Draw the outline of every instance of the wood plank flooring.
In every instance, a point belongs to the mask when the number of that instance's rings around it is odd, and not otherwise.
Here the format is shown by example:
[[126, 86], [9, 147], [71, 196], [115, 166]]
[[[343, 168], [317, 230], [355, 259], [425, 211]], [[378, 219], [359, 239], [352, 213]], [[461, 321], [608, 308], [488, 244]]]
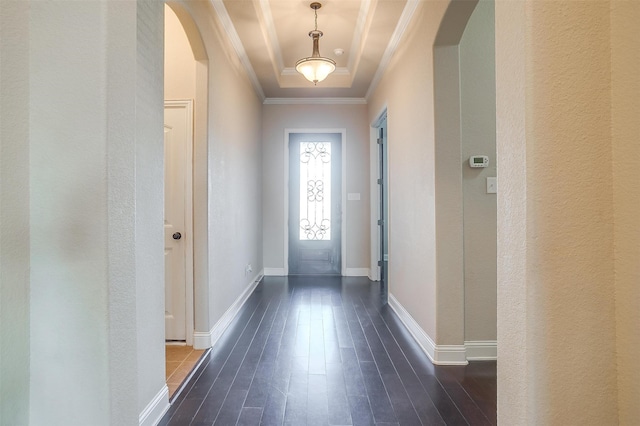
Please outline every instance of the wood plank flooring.
[[382, 301], [380, 284], [358, 277], [265, 277], [221, 339], [162, 419], [159, 425], [292, 425], [496, 425], [496, 362], [477, 362], [464, 366], [434, 366], [420, 349], [394, 313]]

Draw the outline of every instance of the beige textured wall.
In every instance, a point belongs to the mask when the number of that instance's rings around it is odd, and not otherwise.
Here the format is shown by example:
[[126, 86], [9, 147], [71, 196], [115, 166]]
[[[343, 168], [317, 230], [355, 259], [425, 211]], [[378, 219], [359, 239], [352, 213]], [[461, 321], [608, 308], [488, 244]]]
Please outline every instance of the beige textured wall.
[[528, 348], [532, 345], [527, 328], [528, 308], [527, 300], [528, 288], [527, 265], [529, 225], [527, 221], [528, 195], [527, 178], [526, 97], [527, 55], [526, 40], [526, 14], [527, 4], [523, 2], [496, 2], [495, 16], [496, 34], [496, 107], [497, 125], [496, 144], [498, 161], [501, 166], [498, 171], [497, 218], [497, 329], [498, 345], [497, 406], [499, 423], [506, 425], [526, 425], [529, 410], [530, 376]]
[[637, 356], [640, 351], [640, 247], [640, 189], [638, 185], [638, 159], [640, 155], [640, 49], [640, 2], [632, 1], [612, 1], [611, 28], [612, 64], [612, 111], [614, 212], [615, 246], [617, 345], [619, 416], [621, 425], [640, 424], [640, 370], [637, 365]]
[[284, 199], [286, 195], [283, 190], [284, 180], [284, 134], [286, 128], [305, 128], [309, 129], [346, 128], [346, 160], [346, 173], [345, 180], [347, 193], [360, 193], [361, 199], [357, 201], [347, 201], [346, 210], [347, 215], [346, 268], [369, 268], [370, 241], [369, 233], [369, 130], [366, 105], [272, 105], [263, 106], [263, 158], [264, 178], [263, 182], [264, 234], [263, 248], [265, 268], [283, 268], [284, 264]]
[[530, 19], [533, 36], [530, 41], [530, 76], [527, 171], [529, 175], [527, 220], [533, 233], [529, 239], [528, 273], [530, 280], [529, 304], [532, 308], [529, 324], [535, 346], [530, 347], [534, 397], [540, 404], [535, 415], [530, 416], [531, 422], [565, 424], [572, 422], [583, 424], [606, 424], [616, 420], [616, 368], [613, 360], [615, 352], [615, 308], [613, 295], [613, 222], [610, 119], [610, 71], [609, 4], [605, 2], [532, 3]]
[[629, 181], [614, 182], [612, 165], [611, 104], [611, 27], [608, 2], [498, 2], [496, 6], [496, 41], [499, 179], [498, 212], [498, 276], [499, 288], [498, 335], [499, 341], [498, 388], [498, 414], [501, 424], [618, 424], [614, 266], [614, 226], [613, 189]]

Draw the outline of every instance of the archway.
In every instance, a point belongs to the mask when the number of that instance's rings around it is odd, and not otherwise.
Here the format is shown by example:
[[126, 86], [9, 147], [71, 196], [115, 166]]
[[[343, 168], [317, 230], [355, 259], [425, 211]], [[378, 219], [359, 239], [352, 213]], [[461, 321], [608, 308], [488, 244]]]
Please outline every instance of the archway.
[[[208, 172], [207, 118], [208, 112], [208, 56], [200, 33], [188, 10], [180, 2], [167, 2], [165, 8], [165, 72], [164, 76], [165, 104], [185, 103], [193, 105], [193, 137], [191, 149], [191, 157], [188, 161], [191, 168], [187, 173], [188, 182], [186, 186], [190, 200], [185, 211], [188, 219], [188, 234], [184, 241], [187, 245], [186, 290], [186, 345], [195, 349], [205, 349], [210, 347], [210, 339], [208, 335], [208, 314], [209, 310], [208, 295], [208, 234], [207, 230], [208, 206], [207, 178]], [[173, 382], [182, 382], [183, 377], [179, 377], [169, 384], [170, 390], [175, 391], [178, 385]]]
[[[436, 210], [437, 253], [438, 310], [437, 327], [438, 345], [460, 346], [459, 354], [465, 356], [456, 360], [454, 352], [442, 354], [442, 362], [465, 362], [469, 360], [489, 360], [497, 358], [496, 327], [496, 195], [486, 189], [487, 178], [496, 176], [494, 35], [493, 1], [474, 2], [451, 1], [443, 18], [434, 45], [435, 140]], [[490, 160], [487, 168], [471, 168], [468, 162], [470, 155], [487, 155]]]

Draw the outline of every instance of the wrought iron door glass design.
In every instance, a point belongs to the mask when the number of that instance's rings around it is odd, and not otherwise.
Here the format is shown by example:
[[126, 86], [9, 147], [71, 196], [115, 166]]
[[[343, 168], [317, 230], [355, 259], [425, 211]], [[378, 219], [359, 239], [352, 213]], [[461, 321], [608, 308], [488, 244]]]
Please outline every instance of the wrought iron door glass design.
[[309, 240], [331, 240], [331, 142], [300, 142], [300, 232], [299, 237], [300, 241]]

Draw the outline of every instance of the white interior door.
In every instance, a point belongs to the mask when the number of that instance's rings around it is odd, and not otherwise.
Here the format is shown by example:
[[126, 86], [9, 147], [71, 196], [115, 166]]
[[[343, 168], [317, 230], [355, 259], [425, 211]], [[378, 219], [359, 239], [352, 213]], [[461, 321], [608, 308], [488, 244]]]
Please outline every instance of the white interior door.
[[191, 198], [192, 106], [191, 101], [166, 101], [164, 117], [165, 193], [164, 222], [165, 248], [165, 339], [173, 341], [189, 341], [187, 314], [188, 310], [188, 284], [192, 282], [191, 262], [189, 254], [192, 239], [190, 226]]

